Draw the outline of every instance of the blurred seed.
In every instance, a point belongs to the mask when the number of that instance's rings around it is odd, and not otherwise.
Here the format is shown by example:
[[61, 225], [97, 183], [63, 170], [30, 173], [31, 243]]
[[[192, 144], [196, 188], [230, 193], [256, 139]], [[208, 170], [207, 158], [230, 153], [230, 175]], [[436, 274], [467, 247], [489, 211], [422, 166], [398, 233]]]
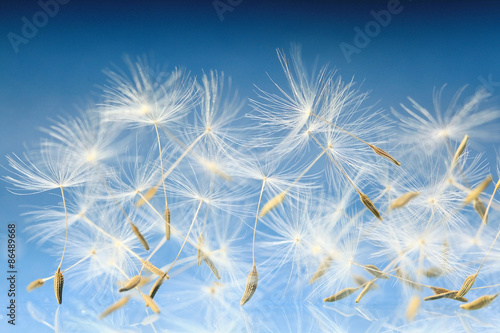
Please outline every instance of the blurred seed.
[[54, 289], [56, 298], [58, 303], [62, 305], [62, 296], [64, 281], [64, 277], [61, 271], [59, 266], [58, 268], [54, 275]]
[[365, 265], [364, 267], [365, 271], [366, 271], [372, 275], [377, 278], [388, 279], [390, 278], [377, 267], [373, 265]]
[[170, 240], [171, 234], [170, 226], [171, 214], [169, 209], [167, 207], [164, 214], [165, 218], [166, 234], [166, 239], [169, 240]]
[[263, 207], [259, 215], [260, 218], [264, 217], [267, 213], [283, 202], [288, 191], [284, 191], [279, 194], [267, 202]]
[[142, 260], [141, 258], [141, 261], [145, 268], [149, 270], [151, 272], [161, 277], [164, 275], [164, 272], [160, 269], [148, 261]]
[[477, 273], [472, 275], [471, 275], [466, 278], [461, 288], [457, 293], [456, 298], [462, 297], [466, 295], [471, 288], [475, 281], [477, 277]]
[[453, 158], [452, 162], [452, 166], [455, 166], [458, 161], [458, 160], [463, 153], [467, 145], [467, 144], [469, 137], [468, 135], [465, 135], [456, 152]]
[[474, 189], [468, 194], [464, 201], [464, 205], [466, 205], [473, 201], [474, 199], [478, 198], [483, 191], [487, 188], [489, 184], [492, 180], [492, 176], [488, 175], [485, 180]]
[[443, 272], [442, 271], [440, 268], [436, 267], [432, 267], [424, 271], [424, 275], [427, 277], [431, 278], [435, 278], [441, 276]]
[[157, 191], [158, 187], [154, 187], [150, 189], [135, 203], [136, 207], [140, 207], [154, 197]]
[[406, 316], [409, 321], [413, 321], [415, 318], [417, 314], [421, 304], [421, 301], [419, 297], [417, 296], [413, 296], [409, 303], [406, 313]]
[[455, 290], [453, 291], [449, 291], [441, 293], [438, 293], [434, 295], [430, 296], [424, 298], [424, 301], [430, 301], [445, 298], [454, 299], [457, 293], [457, 291]]
[[333, 260], [332, 256], [328, 255], [327, 257], [322, 260], [318, 267], [316, 271], [309, 281], [309, 285], [313, 283], [324, 275], [328, 270], [331, 266], [333, 262]]
[[325, 302], [334, 302], [340, 300], [349, 296], [361, 288], [359, 287], [352, 287], [350, 288], [346, 288], [331, 296], [324, 299], [322, 300]]
[[33, 281], [28, 285], [26, 289], [30, 292], [31, 291], [44, 285], [44, 280], [42, 279], [38, 279], [34, 281]]
[[466, 304], [460, 305], [461, 308], [465, 310], [477, 310], [487, 306], [492, 303], [494, 299], [499, 295], [497, 294], [493, 295], [486, 295], [482, 296], [477, 299]]
[[210, 269], [214, 275], [219, 281], [221, 277], [215, 265], [211, 259], [206, 255], [203, 252], [203, 260]]
[[136, 275], [129, 280], [125, 286], [119, 289], [119, 292], [122, 292], [130, 290], [134, 288], [138, 285], [141, 280], [141, 276], [140, 275]]
[[242, 298], [240, 302], [241, 307], [242, 306], [249, 301], [255, 292], [257, 288], [258, 282], [258, 275], [255, 264], [252, 270], [249, 274], [247, 278], [247, 281], [244, 293]]
[[201, 233], [198, 238], [197, 258], [197, 265], [200, 266], [203, 258], [203, 253], [201, 249], [202, 249], [204, 242], [203, 234]]
[[382, 221], [382, 218], [380, 214], [374, 205], [368, 197], [363, 193], [359, 191], [358, 192], [361, 201], [364, 205], [375, 217], [381, 221]]
[[149, 246], [146, 240], [137, 227], [132, 223], [130, 223], [131, 227], [133, 232], [139, 240], [140, 242], [146, 250], [149, 250]]
[[99, 317], [101, 320], [113, 312], [126, 305], [128, 302], [130, 298], [130, 296], [128, 296], [121, 298], [121, 299], [109, 307], [104, 311], [103, 311]]
[[371, 149], [377, 154], [389, 160], [398, 166], [402, 165], [388, 153], [385, 151], [373, 145], [369, 144], [368, 144]]
[[478, 214], [481, 218], [485, 225], [487, 225], [488, 221], [488, 216], [485, 217], [486, 209], [486, 208], [482, 201], [478, 198], [475, 198], [473, 202], [473, 207]]
[[150, 291], [149, 296], [152, 300], [161, 286], [163, 282], [164, 279], [161, 277], [159, 278], [158, 278], [153, 286]]
[[364, 287], [360, 294], [358, 296], [355, 301], [357, 303], [359, 303], [362, 298], [366, 295], [366, 293], [372, 289], [375, 281], [374, 280], [370, 280]]
[[146, 307], [150, 307], [152, 311], [156, 313], [160, 313], [160, 310], [156, 303], [155, 303], [151, 297], [147, 295], [142, 293], [143, 300], [145, 301], [146, 305]]
[[421, 193], [419, 192], [407, 192], [396, 199], [391, 203], [390, 208], [390, 209], [394, 209], [403, 207], [411, 200], [416, 197]]

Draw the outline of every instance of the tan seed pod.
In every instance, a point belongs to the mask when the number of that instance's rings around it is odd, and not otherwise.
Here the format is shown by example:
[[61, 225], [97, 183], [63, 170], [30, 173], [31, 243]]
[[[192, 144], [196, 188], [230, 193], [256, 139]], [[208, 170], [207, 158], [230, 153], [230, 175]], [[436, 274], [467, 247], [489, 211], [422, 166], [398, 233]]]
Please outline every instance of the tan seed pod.
[[141, 258], [141, 261], [145, 268], [149, 270], [151, 272], [161, 277], [164, 275], [164, 272], [160, 269], [148, 261], [142, 260]]
[[455, 290], [453, 291], [449, 291], [441, 293], [440, 293], [430, 296], [424, 298], [424, 301], [429, 301], [441, 299], [443, 298], [454, 299], [457, 293], [457, 291]]
[[113, 312], [119, 309], [127, 304], [130, 298], [130, 296], [127, 296], [120, 299], [120, 300], [113, 304], [100, 314], [99, 319], [101, 319], [101, 320]]
[[328, 271], [331, 266], [333, 262], [333, 260], [332, 256], [328, 255], [327, 257], [322, 260], [317, 269], [309, 281], [309, 285], [313, 283], [320, 278]]
[[456, 152], [453, 158], [452, 162], [452, 166], [454, 167], [458, 161], [458, 160], [463, 153], [467, 145], [467, 144], [469, 137], [468, 135], [465, 135]]
[[470, 191], [464, 201], [464, 205], [466, 205], [473, 201], [474, 199], [478, 198], [483, 191], [487, 188], [489, 184], [492, 180], [492, 176], [488, 175], [485, 180], [474, 189]]
[[130, 290], [134, 288], [139, 284], [141, 280], [141, 276], [140, 275], [136, 275], [129, 280], [126, 285], [119, 289], [119, 292], [124, 292]]
[[461, 308], [465, 310], [477, 310], [487, 306], [492, 303], [494, 299], [499, 295], [497, 294], [493, 295], [486, 295], [482, 296], [477, 299], [466, 304], [460, 305]]
[[221, 277], [215, 265], [211, 259], [206, 255], [204, 255], [203, 258], [203, 260], [210, 269], [214, 275], [219, 281]]
[[43, 286], [45, 281], [42, 279], [38, 279], [34, 281], [33, 281], [28, 285], [26, 289], [30, 292], [31, 291], [42, 286]]
[[156, 313], [160, 313], [160, 310], [156, 303], [155, 303], [151, 297], [147, 295], [142, 293], [143, 300], [145, 301], [146, 305], [146, 307], [150, 307], [152, 311]]
[[436, 267], [432, 267], [430, 268], [425, 270], [424, 273], [425, 276], [431, 278], [435, 278], [441, 276], [443, 272], [440, 268]]
[[149, 246], [146, 240], [137, 227], [132, 223], [130, 223], [133, 233], [134, 233], [140, 242], [146, 250], [149, 250]]
[[478, 198], [475, 198], [473, 202], [473, 207], [478, 214], [481, 218], [482, 222], [483, 220], [486, 226], [488, 223], [488, 216], [485, 217], [486, 212], [486, 208], [482, 201]]
[[249, 301], [255, 292], [257, 288], [258, 284], [258, 275], [255, 264], [252, 270], [249, 274], [247, 278], [247, 281], [244, 293], [242, 298], [240, 302], [241, 307], [242, 306]]
[[402, 165], [399, 162], [388, 153], [385, 151], [373, 145], [369, 144], [368, 144], [371, 149], [377, 154], [389, 160], [396, 165], [398, 166]]
[[164, 214], [165, 218], [166, 234], [166, 239], [170, 241], [171, 233], [170, 223], [171, 215], [170, 211], [167, 207]]
[[390, 278], [377, 267], [373, 265], [365, 265], [364, 267], [365, 271], [366, 271], [372, 275], [377, 278], [388, 279]]
[[375, 282], [374, 280], [369, 280], [371, 281], [367, 282], [363, 289], [354, 302], [359, 303], [361, 299], [365, 296], [367, 292], [373, 289], [373, 286]]
[[144, 196], [139, 199], [136, 203], [136, 207], [139, 207], [143, 205], [147, 202], [154, 197], [158, 189], [159, 188], [155, 186], [147, 191], [144, 195]]
[[58, 303], [62, 305], [62, 297], [64, 281], [64, 277], [61, 271], [59, 266], [58, 268], [54, 275], [54, 289], [56, 298]]
[[346, 288], [331, 296], [324, 299], [322, 300], [325, 302], [334, 302], [340, 300], [349, 296], [361, 288], [359, 287], [349, 287], [351, 288]]
[[409, 321], [413, 321], [415, 318], [417, 314], [421, 304], [421, 301], [419, 297], [417, 296], [413, 296], [410, 301], [406, 312], [406, 316]]
[[477, 277], [477, 273], [472, 275], [471, 275], [466, 278], [461, 288], [457, 293], [456, 298], [462, 297], [466, 295], [473, 285]]
[[203, 246], [204, 242], [203, 234], [201, 233], [198, 238], [197, 258], [197, 265], [200, 266], [204, 255], [202, 250], [201, 250]]
[[396, 199], [391, 203], [390, 208], [390, 209], [394, 209], [404, 207], [411, 200], [416, 197], [421, 193], [419, 192], [407, 192]]
[[267, 202], [263, 207], [260, 212], [259, 216], [260, 218], [264, 217], [267, 213], [283, 202], [288, 191], [284, 191], [279, 194]]
[[366, 285], [364, 284], [368, 282], [368, 280], [366, 278], [360, 275], [354, 275], [353, 278], [354, 282], [358, 285], [361, 286]]
[[382, 218], [380, 214], [374, 205], [368, 197], [363, 193], [359, 191], [358, 192], [361, 201], [364, 205], [375, 217], [381, 221], [382, 221]]
[[149, 296], [152, 300], [161, 286], [164, 280], [161, 276], [160, 278], [158, 278], [153, 286], [150, 291]]

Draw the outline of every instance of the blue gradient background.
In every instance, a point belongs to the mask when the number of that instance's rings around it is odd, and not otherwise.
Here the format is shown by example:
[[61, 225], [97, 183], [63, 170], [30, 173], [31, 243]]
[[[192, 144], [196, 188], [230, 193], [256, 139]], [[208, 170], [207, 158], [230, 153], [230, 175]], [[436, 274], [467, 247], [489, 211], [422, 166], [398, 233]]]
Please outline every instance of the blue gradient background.
[[[445, 102], [463, 85], [470, 85], [465, 94], [470, 95], [490, 76], [493, 82], [500, 82], [500, 20], [500, 3], [495, 1], [401, 1], [402, 9], [359, 54], [353, 54], [349, 64], [338, 47], [341, 42], [353, 44], [356, 26], [363, 30], [366, 23], [373, 20], [370, 11], [386, 9], [388, 1], [256, 1], [244, 0], [232, 11], [224, 13], [224, 20], [220, 21], [211, 1], [111, 1], [105, 2], [73, 0], [59, 8], [59, 12], [25, 45], [21, 44], [16, 55], [7, 37], [8, 32], [21, 33], [23, 15], [29, 19], [42, 8], [34, 1], [2, 1], [0, 9], [0, 165], [6, 166], [5, 154], [24, 152], [23, 143], [32, 146], [41, 135], [37, 128], [50, 125], [49, 118], [72, 113], [98, 100], [99, 86], [105, 83], [104, 69], [113, 64], [122, 65], [122, 56], [129, 53], [132, 57], [146, 55], [168, 68], [180, 66], [199, 76], [203, 70], [217, 69], [232, 77], [234, 86], [243, 97], [254, 98], [255, 85], [268, 91], [272, 84], [266, 73], [279, 83], [285, 81], [274, 49], [281, 48], [288, 51], [292, 42], [302, 45], [304, 62], [311, 67], [316, 61], [320, 66], [327, 63], [347, 80], [354, 76], [357, 82], [362, 82], [362, 90], [371, 91], [370, 101], [388, 112], [391, 106], [396, 107], [409, 96], [432, 110], [432, 89], [447, 84], [443, 98]], [[31, 319], [25, 308], [27, 300], [45, 302], [36, 292], [28, 295], [24, 290], [27, 283], [47, 273], [44, 265], [54, 259], [26, 238], [22, 233], [25, 217], [20, 215], [30, 209], [27, 205], [44, 205], [44, 196], [17, 196], [10, 194], [3, 183], [0, 187], [1, 218], [0, 273], [0, 331], [38, 331], [39, 324]], [[8, 222], [17, 222], [17, 258], [18, 262], [17, 289], [17, 324], [14, 330], [6, 324], [7, 286], [3, 274], [7, 269], [5, 236]], [[500, 83], [492, 86], [494, 105], [499, 106]], [[49, 314], [55, 311], [55, 302], [51, 299]], [[494, 163], [494, 155], [490, 154], [489, 161]]]

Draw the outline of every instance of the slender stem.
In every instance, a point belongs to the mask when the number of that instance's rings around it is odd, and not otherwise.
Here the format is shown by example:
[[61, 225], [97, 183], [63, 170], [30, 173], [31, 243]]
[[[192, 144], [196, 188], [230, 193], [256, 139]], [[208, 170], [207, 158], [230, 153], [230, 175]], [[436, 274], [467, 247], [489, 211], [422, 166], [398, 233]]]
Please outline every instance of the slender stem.
[[292, 184], [288, 186], [286, 190], [283, 192], [286, 192], [303, 177], [311, 168], [325, 153], [327, 151], [323, 151], [322, 153], [317, 156], [303, 172], [294, 180]]
[[360, 141], [364, 143], [369, 146], [371, 146], [369, 143], [358, 137], [346, 130], [336, 125], [324, 118], [319, 116], [312, 112], [310, 112], [310, 114], [319, 119], [327, 123], [343, 132]]
[[65, 197], [64, 192], [62, 184], [60, 187], [63, 203], [65, 214], [65, 218], [66, 230], [64, 247], [62, 255], [59, 266], [58, 268], [60, 269], [62, 265], [65, 252], [67, 244], [68, 234], [69, 225], [68, 224], [68, 218], [67, 209], [65, 201]]
[[263, 193], [263, 192], [267, 178], [268, 177], [264, 177], [262, 184], [256, 213], [254, 229], [253, 234], [252, 253], [253, 266], [255, 266], [255, 240], [257, 224], [261, 201]]
[[168, 203], [166, 189], [165, 184], [165, 180], [163, 164], [162, 152], [160, 136], [159, 135], [157, 124], [156, 123], [154, 124], [157, 138], [159, 153], [160, 164], [162, 177], [162, 181], [163, 189], [165, 199], [166, 211], [168, 208]]

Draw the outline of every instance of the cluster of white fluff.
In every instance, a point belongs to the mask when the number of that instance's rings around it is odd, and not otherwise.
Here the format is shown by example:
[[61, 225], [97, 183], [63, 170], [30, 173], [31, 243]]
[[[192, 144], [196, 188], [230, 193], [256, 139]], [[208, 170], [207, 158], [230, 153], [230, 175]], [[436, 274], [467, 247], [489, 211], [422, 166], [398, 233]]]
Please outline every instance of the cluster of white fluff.
[[[464, 305], [480, 297], [500, 293], [500, 242], [496, 242], [500, 205], [494, 195], [498, 187], [499, 167], [490, 168], [480, 150], [488, 139], [498, 144], [500, 111], [483, 107], [490, 95], [482, 89], [466, 100], [459, 90], [446, 110], [442, 112], [441, 90], [435, 92], [434, 111], [430, 111], [410, 98], [410, 106], [401, 105], [390, 114], [367, 105], [367, 94], [359, 91], [354, 81], [344, 81], [327, 66], [309, 75], [296, 47], [289, 56], [279, 50], [278, 57], [285, 73], [286, 85], [275, 83], [274, 91], [258, 90], [245, 115], [246, 103], [231, 91], [231, 81], [213, 70], [197, 78], [182, 70], [165, 71], [151, 67], [143, 60], [127, 60], [127, 71], [109, 70], [100, 103], [74, 117], [58, 118], [33, 150], [8, 157], [10, 174], [5, 177], [12, 192], [22, 194], [57, 194], [54, 205], [33, 210], [27, 231], [55, 256], [45, 272], [29, 272], [35, 282], [28, 288], [35, 293], [53, 294], [50, 285], [58, 266], [64, 275], [63, 302], [59, 308], [53, 298], [46, 311], [56, 311], [54, 324], [32, 301], [27, 306], [32, 317], [55, 331], [174, 331], [199, 332], [356, 331], [368, 329], [372, 332], [424, 330], [441, 331], [471, 330], [477, 327], [500, 327], [497, 315], [486, 305], [474, 313]], [[459, 292], [466, 278], [479, 272], [463, 303], [454, 296], [424, 302], [424, 298], [438, 294], [430, 286]], [[141, 281], [130, 288], [123, 287], [139, 274]], [[105, 310], [118, 302], [124, 302], [116, 311]]]

